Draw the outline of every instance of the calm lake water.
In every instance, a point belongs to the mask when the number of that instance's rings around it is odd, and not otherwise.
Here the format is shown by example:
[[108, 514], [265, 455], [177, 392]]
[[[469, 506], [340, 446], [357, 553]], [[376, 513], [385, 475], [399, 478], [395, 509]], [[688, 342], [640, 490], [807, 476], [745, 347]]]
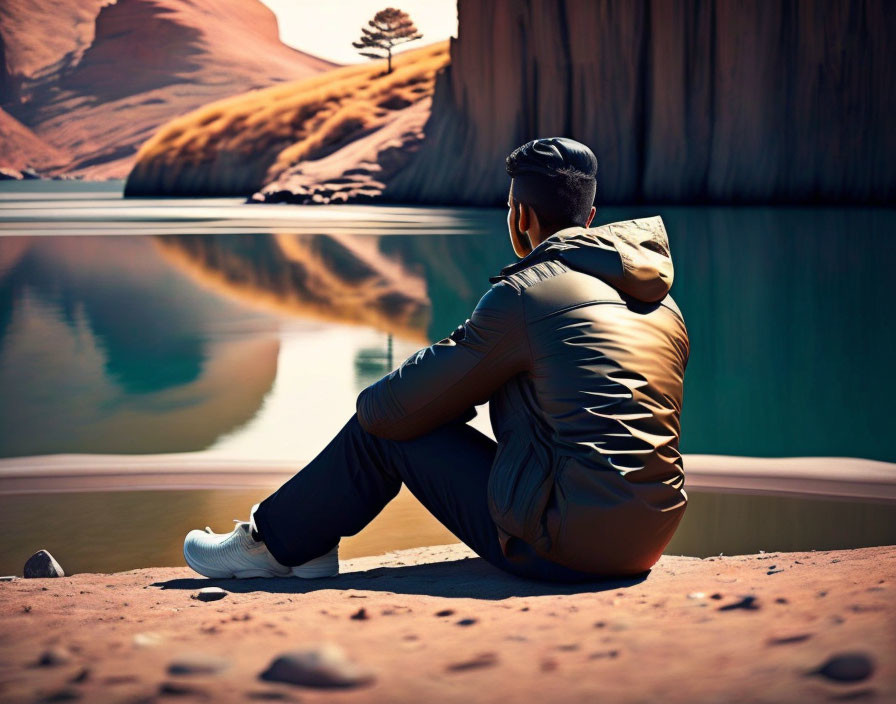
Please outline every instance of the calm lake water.
[[[237, 199], [121, 199], [121, 183], [0, 182], [0, 458], [59, 453], [158, 453], [199, 451], [243, 458], [290, 458], [302, 463], [315, 455], [353, 412], [356, 394], [418, 349], [444, 337], [464, 321], [489, 285], [487, 278], [516, 258], [508, 242], [504, 210], [430, 207], [248, 205]], [[896, 344], [890, 264], [896, 257], [896, 209], [637, 206], [599, 209], [594, 224], [661, 214], [668, 229], [676, 271], [672, 293], [684, 313], [691, 341], [682, 420], [683, 452], [759, 456], [848, 456], [896, 462], [891, 404], [896, 392], [892, 353]], [[472, 424], [491, 436], [486, 406]]]
[[[122, 200], [119, 184], [21, 182], [0, 184], [0, 410], [0, 457], [66, 452], [149, 453], [214, 449], [249, 456], [304, 457], [352, 414], [357, 393], [418, 349], [445, 336], [463, 322], [489, 285], [486, 279], [515, 258], [508, 241], [504, 210], [352, 206], [319, 207], [247, 205], [236, 199], [182, 200]], [[896, 385], [892, 367], [896, 333], [890, 263], [896, 259], [896, 209], [692, 208], [658, 206], [599, 209], [595, 224], [661, 213], [669, 231], [676, 272], [672, 292], [686, 317], [692, 350], [686, 378], [682, 443], [683, 452], [761, 456], [852, 456], [896, 462], [892, 406]]]

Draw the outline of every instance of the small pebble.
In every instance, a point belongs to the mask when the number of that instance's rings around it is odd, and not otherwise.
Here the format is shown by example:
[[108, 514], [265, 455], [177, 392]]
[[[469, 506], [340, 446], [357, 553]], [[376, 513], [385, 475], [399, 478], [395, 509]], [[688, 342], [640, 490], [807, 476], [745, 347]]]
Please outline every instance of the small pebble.
[[118, 675], [106, 677], [101, 681], [104, 686], [117, 686], [135, 683], [139, 679], [134, 675], [126, 675]]
[[440, 617], [447, 617], [452, 615], [456, 612], [452, 609], [445, 609], [436, 613], [435, 616]]
[[350, 616], [351, 619], [356, 620], [366, 620], [370, 618], [366, 611], [366, 609], [362, 607], [357, 611]]
[[809, 639], [812, 634], [804, 633], [805, 634], [800, 634], [776, 637], [772, 637], [767, 640], [769, 645], [784, 645], [802, 642]]
[[282, 701], [286, 700], [295, 701], [290, 699], [287, 693], [275, 690], [264, 690], [260, 691], [251, 691], [246, 693], [246, 696], [250, 699], [264, 701]]
[[706, 596], [704, 592], [692, 592], [687, 595], [687, 598], [692, 599], [702, 599]]
[[818, 668], [809, 672], [808, 674], [817, 674], [837, 682], [854, 682], [866, 679], [874, 672], [874, 662], [868, 655], [862, 652], [844, 652], [833, 656]]
[[44, 550], [39, 550], [28, 559], [24, 565], [23, 574], [25, 578], [44, 578], [65, 577], [64, 570], [48, 551]]
[[282, 654], [273, 660], [267, 669], [259, 675], [261, 679], [319, 688], [342, 687], [352, 687], [372, 683], [375, 679], [374, 672], [350, 659], [339, 645], [332, 643], [324, 643], [307, 649], [293, 651]]
[[208, 694], [201, 688], [180, 682], [163, 682], [159, 687], [159, 694], [163, 695], [180, 696], [200, 696]]
[[605, 657], [613, 658], [618, 657], [620, 651], [613, 649], [608, 651], [596, 652], [589, 655], [589, 659], [597, 659]]
[[471, 618], [466, 618], [458, 621], [456, 625], [463, 626], [469, 626], [477, 623], [477, 619]]
[[82, 683], [86, 681], [90, 678], [90, 669], [85, 667], [69, 679], [69, 683]]
[[468, 660], [450, 664], [445, 668], [450, 671], [462, 671], [492, 666], [498, 663], [498, 658], [496, 654], [492, 652], [484, 652], [476, 655]]
[[133, 635], [133, 642], [135, 646], [143, 648], [144, 647], [153, 647], [158, 645], [163, 642], [163, 638], [160, 634], [149, 632], [141, 632]]
[[223, 658], [212, 655], [201, 653], [188, 653], [178, 657], [171, 662], [168, 667], [168, 673], [172, 675], [200, 675], [215, 674], [220, 672], [229, 667], [229, 661]]
[[556, 659], [552, 658], [546, 658], [542, 660], [540, 668], [541, 668], [541, 671], [548, 672], [556, 670], [558, 666]]
[[75, 688], [63, 688], [49, 695], [42, 700], [45, 702], [52, 702], [73, 701], [81, 698], [81, 694]]
[[68, 664], [71, 659], [70, 655], [66, 651], [59, 648], [50, 648], [42, 653], [37, 662], [37, 666], [48, 667], [54, 667]]
[[740, 601], [718, 607], [718, 610], [733, 610], [737, 609], [752, 610], [756, 610], [760, 608], [756, 601], [756, 597], [752, 595], [747, 595], [742, 597]]
[[215, 601], [225, 598], [228, 593], [219, 587], [207, 587], [199, 590], [193, 597], [195, 599], [206, 602]]

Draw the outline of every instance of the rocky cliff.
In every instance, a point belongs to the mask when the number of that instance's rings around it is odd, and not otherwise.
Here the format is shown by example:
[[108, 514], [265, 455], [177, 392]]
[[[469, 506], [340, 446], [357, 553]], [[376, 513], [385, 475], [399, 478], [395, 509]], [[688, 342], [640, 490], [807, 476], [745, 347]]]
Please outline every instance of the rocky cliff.
[[896, 109], [896, 54], [888, 44], [896, 31], [896, 4], [885, 0], [793, 0], [785, 3], [756, 0], [492, 0], [458, 0], [459, 36], [450, 44], [451, 62], [437, 82], [425, 140], [414, 161], [389, 181], [383, 197], [398, 202], [503, 204], [508, 185], [503, 159], [514, 147], [537, 136], [571, 136], [592, 146], [600, 162], [597, 202], [666, 201], [746, 201], [891, 202], [896, 195], [896, 132], [891, 125]]
[[386, 181], [412, 157], [423, 136], [421, 129], [428, 118], [435, 75], [448, 61], [448, 43], [443, 41], [400, 52], [393, 59], [393, 72], [386, 74], [383, 61], [349, 65], [311, 77], [211, 102], [162, 126], [140, 149], [125, 186], [125, 196], [168, 195], [249, 195], [258, 191], [255, 200], [321, 203], [378, 199]]
[[50, 168], [54, 165], [65, 161], [67, 156], [51, 146], [14, 118], [0, 108], [0, 156], [0, 168], [11, 173], [15, 173], [27, 168], [42, 169]]
[[332, 63], [292, 49], [280, 43], [275, 15], [258, 0], [46, 0], [4, 0], [0, 5], [0, 107], [64, 155], [49, 173], [76, 173], [92, 178], [123, 178], [131, 168], [137, 149], [161, 125], [173, 117], [220, 98], [284, 81], [304, 78], [336, 66]]

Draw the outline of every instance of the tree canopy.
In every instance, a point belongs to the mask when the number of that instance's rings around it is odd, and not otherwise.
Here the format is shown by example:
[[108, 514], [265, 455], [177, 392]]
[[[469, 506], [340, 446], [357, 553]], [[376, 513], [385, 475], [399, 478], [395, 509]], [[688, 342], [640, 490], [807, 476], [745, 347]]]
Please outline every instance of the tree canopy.
[[391, 63], [393, 47], [404, 43], [422, 38], [423, 35], [419, 32], [407, 13], [397, 8], [388, 7], [376, 13], [372, 19], [368, 21], [367, 26], [361, 28], [362, 34], [360, 40], [352, 43], [362, 56], [377, 59], [387, 58], [388, 63], [387, 73], [391, 73], [392, 69]]

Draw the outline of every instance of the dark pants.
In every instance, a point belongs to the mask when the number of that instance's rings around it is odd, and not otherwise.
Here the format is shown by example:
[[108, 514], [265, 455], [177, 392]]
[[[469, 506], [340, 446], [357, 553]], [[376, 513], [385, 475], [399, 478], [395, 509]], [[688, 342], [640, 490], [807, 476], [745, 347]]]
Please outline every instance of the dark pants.
[[384, 440], [365, 431], [354, 413], [327, 446], [303, 469], [262, 502], [255, 513], [255, 523], [270, 552], [282, 565], [295, 566], [331, 551], [341, 537], [356, 534], [372, 520], [399, 491], [403, 482], [428, 510], [456, 536], [492, 565], [518, 576], [549, 581], [577, 582], [597, 580], [596, 576], [578, 572], [538, 557], [523, 541], [511, 540], [510, 558], [503, 554], [487, 504], [487, 481], [497, 447], [495, 441], [463, 422], [448, 423], [420, 437], [404, 441]]

